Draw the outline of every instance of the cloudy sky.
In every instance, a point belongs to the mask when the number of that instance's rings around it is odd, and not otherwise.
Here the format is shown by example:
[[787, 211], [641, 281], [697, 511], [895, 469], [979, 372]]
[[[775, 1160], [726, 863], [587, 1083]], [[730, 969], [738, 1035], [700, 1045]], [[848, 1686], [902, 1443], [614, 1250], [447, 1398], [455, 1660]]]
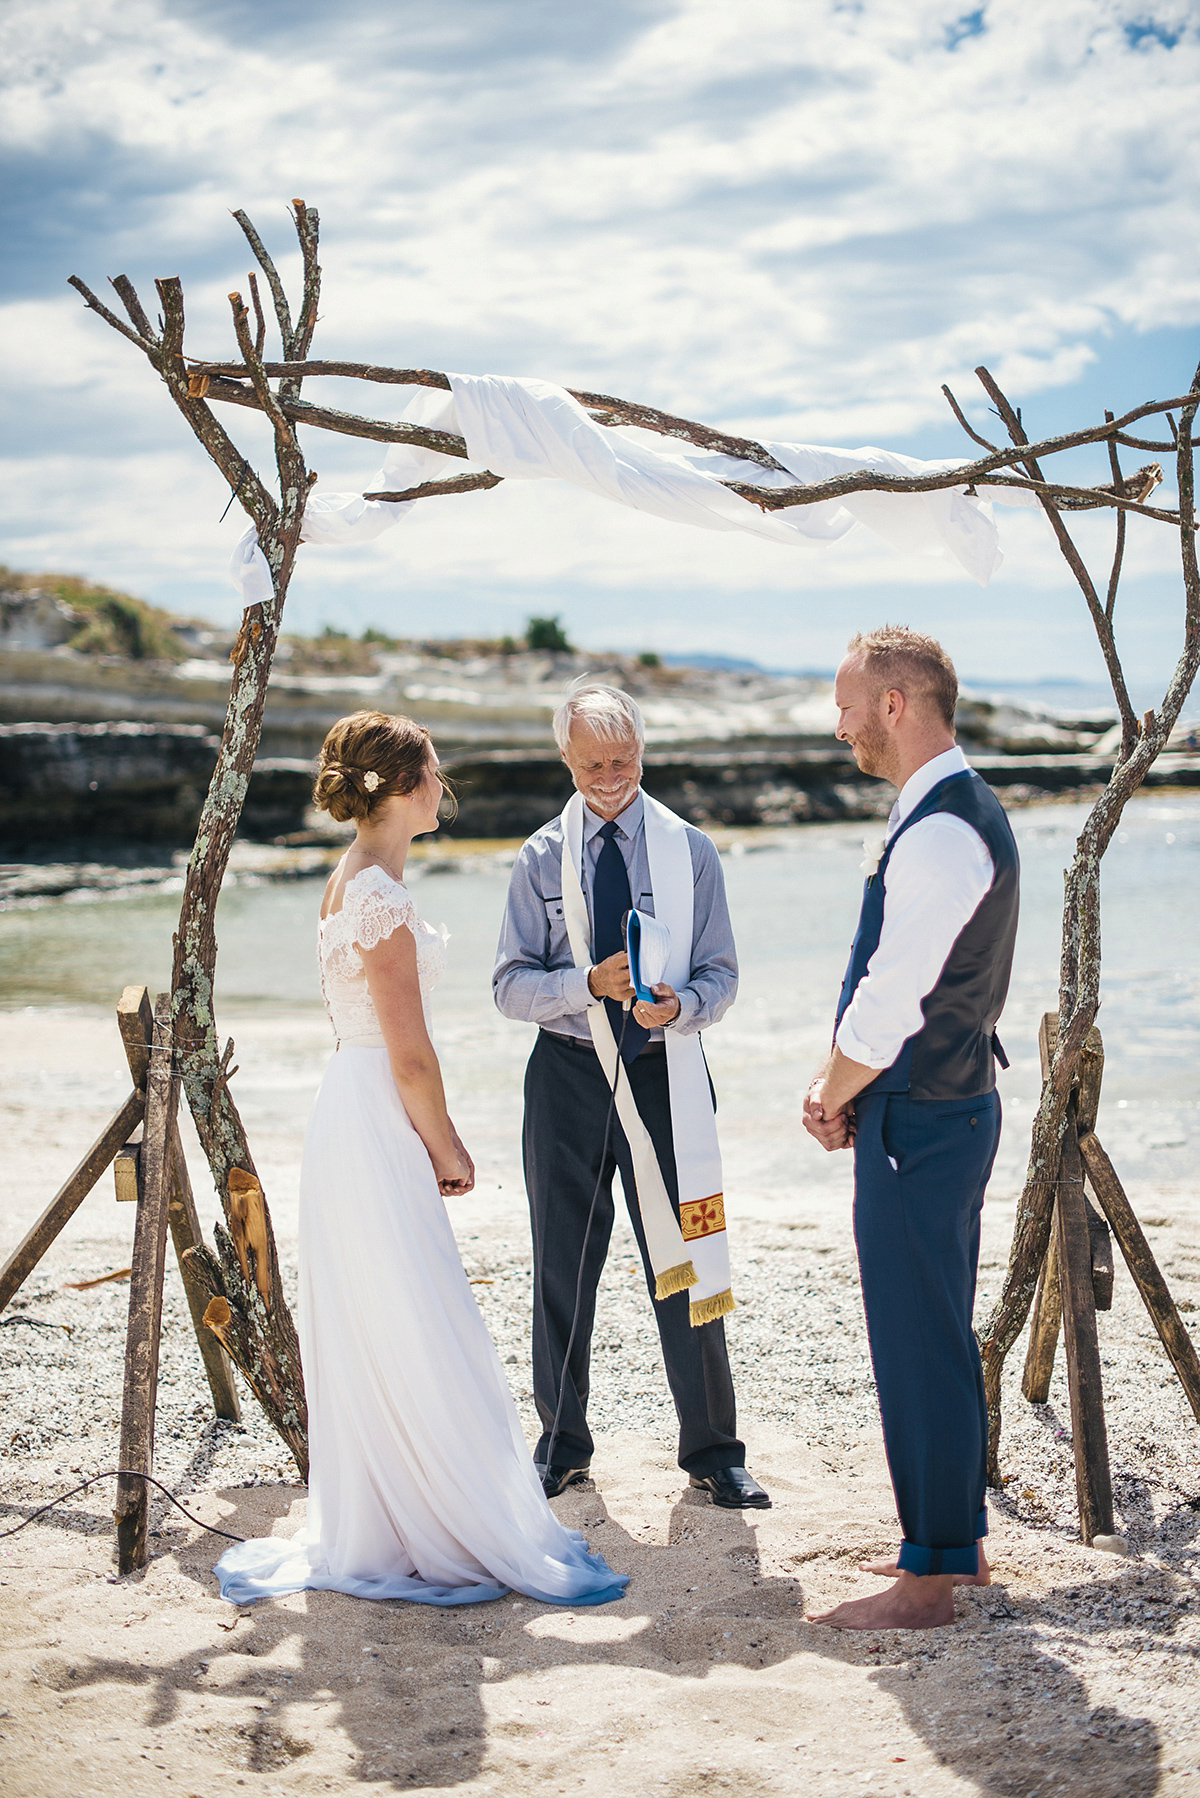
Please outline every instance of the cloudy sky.
[[[439, 368], [532, 375], [623, 395], [753, 435], [945, 456], [963, 445], [938, 389], [947, 379], [982, 423], [973, 366], [987, 363], [1040, 434], [1187, 389], [1200, 352], [1199, 9], [1192, 0], [998, 0], [964, 13], [962, 0], [375, 0], [10, 0], [0, 12], [6, 205], [2, 330], [6, 347], [0, 557], [18, 569], [66, 569], [223, 621], [238, 605], [223, 573], [241, 522], [223, 486], [137, 353], [84, 308], [64, 282], [128, 273], [149, 298], [155, 274], [184, 277], [191, 353], [229, 353], [228, 289], [244, 286], [248, 255], [229, 209], [245, 205], [293, 278], [286, 199], [299, 194], [322, 211], [325, 280], [318, 354]], [[985, 592], [944, 561], [900, 558], [863, 529], [828, 547], [792, 548], [672, 525], [545, 483], [426, 503], [379, 543], [347, 551], [306, 549], [289, 604], [293, 628], [378, 625], [404, 635], [517, 631], [528, 613], [558, 612], [583, 645], [742, 654], [773, 666], [829, 666], [851, 628], [887, 617], [937, 628], [969, 677], [997, 680], [1100, 672], [1081, 602], [1035, 514], [1001, 513], [1006, 565]], [[1127, 662], [1138, 681], [1154, 681], [1175, 659], [1178, 634], [1177, 548], [1167, 528], [1134, 522], [1125, 603]], [[370, 447], [311, 432], [307, 451], [328, 488], [363, 488], [380, 462]], [[330, 402], [387, 413], [387, 390], [321, 385]], [[228, 422], [266, 469], [270, 452], [257, 422], [239, 412]], [[1103, 562], [1112, 523], [1086, 518], [1079, 539]], [[1106, 479], [1105, 463], [1080, 459], [1079, 478]]]

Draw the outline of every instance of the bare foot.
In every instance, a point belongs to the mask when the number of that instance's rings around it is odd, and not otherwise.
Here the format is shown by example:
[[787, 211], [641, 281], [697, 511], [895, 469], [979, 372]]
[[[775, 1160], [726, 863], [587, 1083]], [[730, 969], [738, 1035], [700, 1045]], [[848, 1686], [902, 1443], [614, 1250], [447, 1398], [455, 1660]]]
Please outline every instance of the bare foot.
[[902, 1571], [892, 1587], [885, 1591], [841, 1604], [827, 1612], [808, 1616], [808, 1621], [842, 1629], [865, 1630], [905, 1629], [920, 1630], [945, 1626], [954, 1622], [953, 1575], [919, 1576]]
[[[977, 1543], [979, 1561], [976, 1575], [956, 1574], [950, 1576], [955, 1586], [966, 1586], [985, 1587], [991, 1584], [991, 1572], [982, 1540]], [[859, 1570], [883, 1578], [895, 1578], [900, 1572], [896, 1556], [886, 1560], [882, 1558], [859, 1563]]]

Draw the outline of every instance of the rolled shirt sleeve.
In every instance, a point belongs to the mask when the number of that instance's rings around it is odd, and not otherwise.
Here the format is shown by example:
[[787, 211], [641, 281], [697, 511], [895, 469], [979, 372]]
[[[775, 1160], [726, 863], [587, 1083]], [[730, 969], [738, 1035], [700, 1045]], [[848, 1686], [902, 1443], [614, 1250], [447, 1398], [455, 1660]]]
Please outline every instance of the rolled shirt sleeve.
[[989, 851], [978, 833], [962, 819], [940, 812], [911, 826], [896, 844], [884, 871], [885, 905], [879, 944], [836, 1032], [835, 1043], [847, 1058], [879, 1071], [892, 1066], [906, 1041], [925, 1025], [921, 1002], [936, 987], [954, 944], [992, 884], [994, 868]]

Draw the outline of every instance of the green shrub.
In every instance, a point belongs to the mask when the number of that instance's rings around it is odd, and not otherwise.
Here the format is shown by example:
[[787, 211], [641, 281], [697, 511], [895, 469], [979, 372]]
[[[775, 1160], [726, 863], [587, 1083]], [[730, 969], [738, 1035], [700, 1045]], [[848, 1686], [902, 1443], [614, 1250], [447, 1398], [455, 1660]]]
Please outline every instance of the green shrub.
[[548, 617], [530, 617], [527, 622], [526, 645], [529, 650], [556, 653], [569, 653], [573, 649], [559, 622], [559, 615]]

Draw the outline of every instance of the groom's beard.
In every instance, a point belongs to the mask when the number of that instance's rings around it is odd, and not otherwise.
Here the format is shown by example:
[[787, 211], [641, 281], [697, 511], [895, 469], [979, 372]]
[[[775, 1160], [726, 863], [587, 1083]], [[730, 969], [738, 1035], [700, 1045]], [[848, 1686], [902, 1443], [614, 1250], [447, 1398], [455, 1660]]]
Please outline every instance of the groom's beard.
[[892, 743], [884, 726], [873, 719], [856, 734], [850, 745], [859, 769], [867, 775], [886, 778], [890, 778], [890, 767], [892, 759]]

